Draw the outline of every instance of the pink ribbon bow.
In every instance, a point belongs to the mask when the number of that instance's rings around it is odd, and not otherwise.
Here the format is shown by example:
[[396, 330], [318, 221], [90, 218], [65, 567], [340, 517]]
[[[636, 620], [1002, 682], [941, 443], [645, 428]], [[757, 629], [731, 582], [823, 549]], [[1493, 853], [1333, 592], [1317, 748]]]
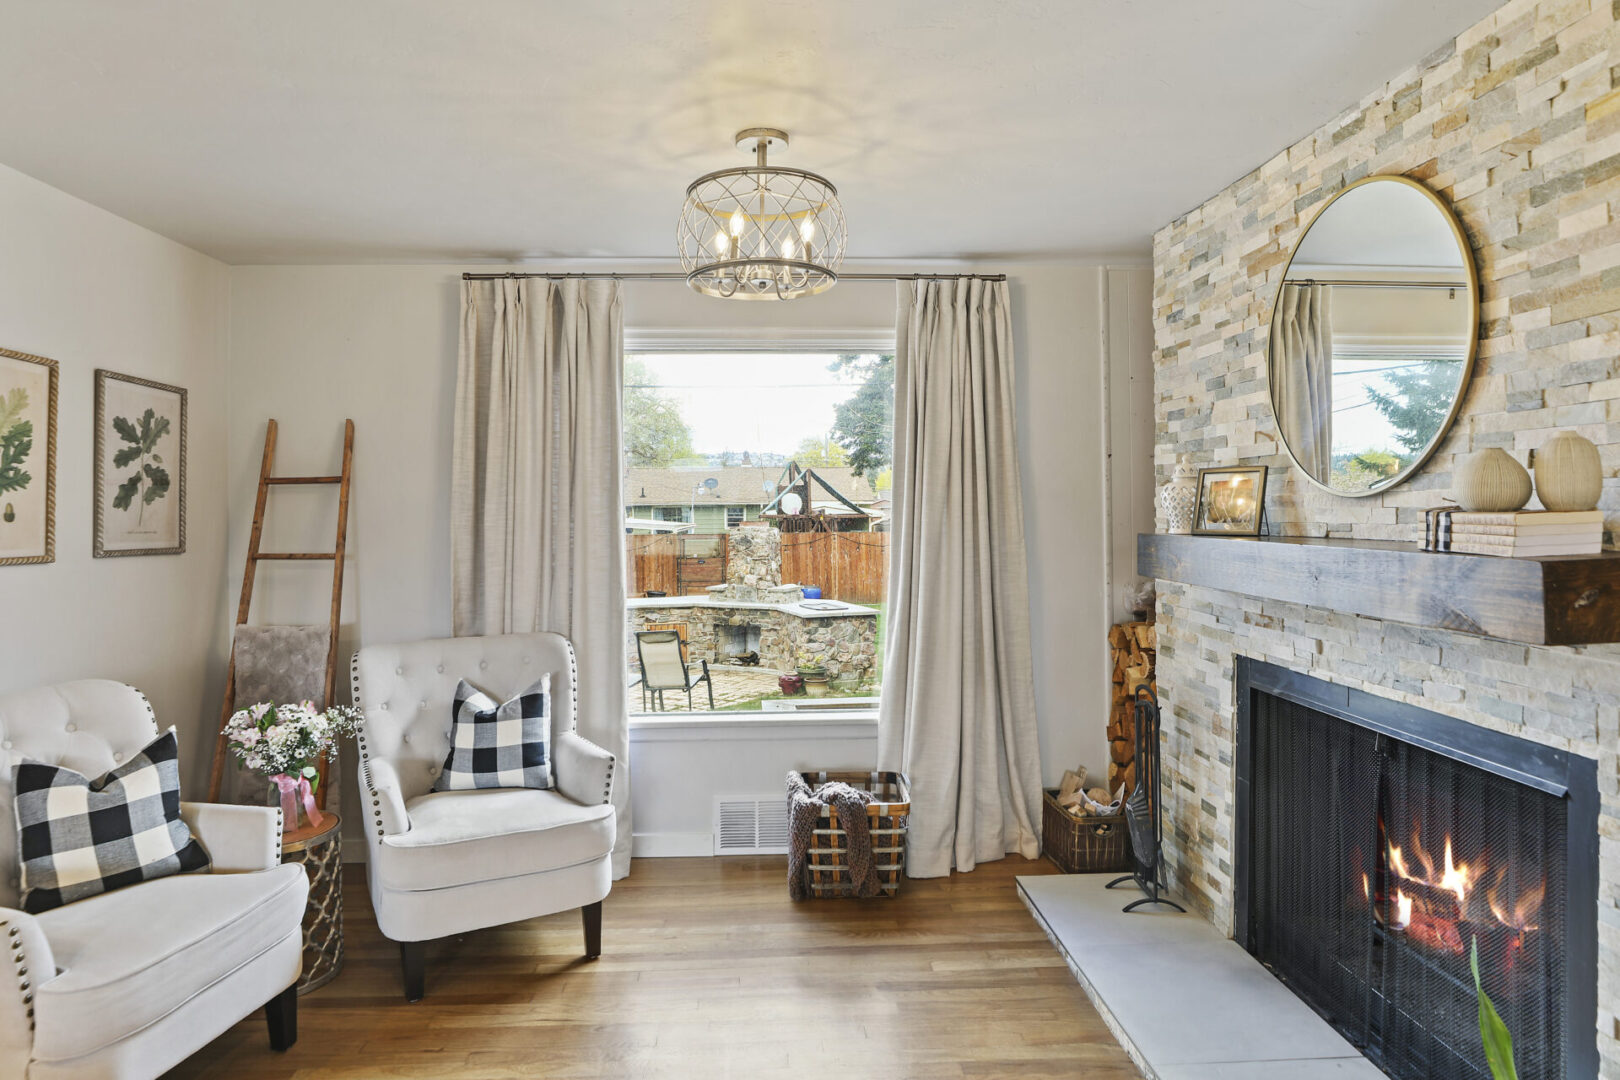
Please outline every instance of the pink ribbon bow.
[[284, 818], [295, 829], [297, 818], [297, 800], [301, 799], [308, 819], [312, 826], [319, 827], [324, 817], [317, 808], [309, 780], [304, 776], [295, 777], [282, 773], [269, 777], [279, 789]]

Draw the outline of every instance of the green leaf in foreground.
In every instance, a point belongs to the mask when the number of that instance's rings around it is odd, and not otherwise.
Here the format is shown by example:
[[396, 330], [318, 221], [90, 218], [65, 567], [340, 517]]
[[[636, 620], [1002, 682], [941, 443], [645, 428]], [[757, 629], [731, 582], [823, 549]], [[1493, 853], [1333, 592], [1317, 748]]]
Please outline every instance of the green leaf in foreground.
[[1511, 1036], [1492, 1003], [1483, 989], [1480, 976], [1476, 935], [1472, 942], [1470, 962], [1478, 1000], [1478, 1022], [1487, 1063], [1494, 1080], [1517, 1080]]

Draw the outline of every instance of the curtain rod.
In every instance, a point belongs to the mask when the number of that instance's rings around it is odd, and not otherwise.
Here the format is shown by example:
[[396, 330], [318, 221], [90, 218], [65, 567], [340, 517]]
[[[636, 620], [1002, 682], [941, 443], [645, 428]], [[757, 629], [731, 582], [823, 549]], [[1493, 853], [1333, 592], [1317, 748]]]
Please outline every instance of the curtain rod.
[[[651, 281], [686, 281], [688, 275], [681, 272], [517, 272], [483, 273], [463, 272], [462, 280], [489, 280], [543, 278], [551, 280], [570, 279], [605, 279]], [[840, 273], [838, 280], [898, 281], [907, 280], [979, 280], [998, 282], [1007, 280], [1006, 274], [910, 274]]]
[[1287, 279], [1286, 284], [1315, 285], [1322, 285], [1359, 288], [1406, 288], [1429, 289], [1466, 289], [1468, 282], [1372, 280], [1346, 279], [1342, 280], [1306, 279]]

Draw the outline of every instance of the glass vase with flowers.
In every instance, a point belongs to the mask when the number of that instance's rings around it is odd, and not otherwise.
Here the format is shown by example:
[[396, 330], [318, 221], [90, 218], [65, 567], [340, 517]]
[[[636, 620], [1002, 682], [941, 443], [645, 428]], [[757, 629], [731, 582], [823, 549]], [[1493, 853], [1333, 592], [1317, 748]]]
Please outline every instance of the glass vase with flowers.
[[292, 704], [260, 702], [233, 714], [223, 729], [229, 748], [247, 769], [265, 774], [278, 792], [283, 810], [283, 831], [291, 832], [305, 824], [319, 828], [324, 818], [316, 804], [315, 793], [319, 783], [318, 761], [335, 747], [341, 737], [355, 733], [362, 714], [353, 708], [338, 706], [320, 712], [308, 701]]

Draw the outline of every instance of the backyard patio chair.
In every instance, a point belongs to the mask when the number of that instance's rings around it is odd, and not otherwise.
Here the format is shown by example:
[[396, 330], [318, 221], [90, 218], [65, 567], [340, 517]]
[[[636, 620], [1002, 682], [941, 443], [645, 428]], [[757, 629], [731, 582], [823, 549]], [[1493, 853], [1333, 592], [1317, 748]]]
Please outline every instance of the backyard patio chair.
[[692, 711], [692, 690], [700, 683], [707, 685], [710, 711], [714, 709], [713, 685], [706, 660], [700, 660], [701, 675], [693, 676], [688, 666], [683, 641], [676, 630], [655, 630], [636, 632], [638, 660], [640, 664], [643, 710], [647, 708], [650, 691], [654, 710], [665, 710], [663, 692], [670, 689], [686, 692], [688, 700], [688, 711]]

